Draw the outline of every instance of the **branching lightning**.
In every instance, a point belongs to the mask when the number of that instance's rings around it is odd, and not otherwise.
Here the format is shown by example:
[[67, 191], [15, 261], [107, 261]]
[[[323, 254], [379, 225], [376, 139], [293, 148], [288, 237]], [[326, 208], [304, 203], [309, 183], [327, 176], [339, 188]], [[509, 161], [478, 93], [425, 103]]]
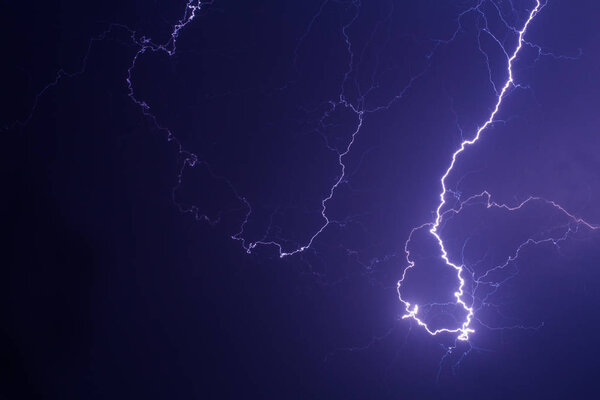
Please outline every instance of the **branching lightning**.
[[[599, 230], [600, 226], [594, 225], [570, 213], [556, 202], [533, 196], [513, 206], [493, 202], [490, 192], [486, 191], [463, 200], [449, 187], [447, 182], [460, 155], [477, 142], [498, 121], [497, 116], [504, 101], [512, 89], [521, 87], [514, 79], [513, 67], [525, 45], [537, 51], [538, 57], [550, 56], [556, 59], [574, 57], [556, 56], [524, 38], [528, 29], [545, 4], [542, 0], [535, 0], [535, 5], [528, 13], [525, 21], [520, 28], [513, 27], [504, 19], [496, 3], [491, 1], [503, 23], [517, 39], [514, 49], [507, 51], [502, 41], [492, 34], [486, 24], [480, 31], [488, 35], [500, 47], [506, 58], [506, 79], [501, 86], [493, 83], [487, 54], [483, 52], [496, 101], [487, 119], [476, 131], [471, 139], [464, 139], [451, 155], [450, 162], [439, 181], [441, 189], [433, 220], [412, 229], [404, 247], [407, 264], [397, 285], [397, 292], [405, 312], [403, 318], [414, 321], [431, 335], [446, 333], [456, 334], [458, 341], [467, 341], [474, 332], [473, 324], [474, 320], [487, 328], [496, 329], [477, 319], [477, 311], [485, 305], [490, 293], [484, 296], [480, 304], [475, 304], [475, 292], [479, 287], [490, 286], [497, 289], [499, 283], [488, 278], [495, 272], [503, 270], [516, 259], [524, 248], [544, 243], [557, 244], [565, 240], [580, 227], [590, 230]], [[354, 70], [356, 54], [349, 33], [351, 26], [359, 17], [361, 0], [351, 0], [344, 3], [355, 12], [341, 25], [341, 35], [348, 60], [348, 67], [343, 73], [339, 96], [327, 102], [327, 108], [321, 116], [321, 123], [338, 108], [351, 111], [356, 117], [357, 122], [341, 150], [328, 146], [336, 158], [338, 171], [336, 177], [320, 202], [320, 217], [322, 222], [303, 244], [299, 244], [290, 249], [280, 241], [270, 238], [268, 229], [261, 240], [251, 241], [245, 236], [245, 229], [253, 212], [250, 201], [225, 177], [214, 172], [207, 163], [185, 148], [170, 129], [160, 125], [147, 102], [137, 97], [133, 81], [134, 72], [141, 57], [147, 53], [162, 53], [172, 57], [177, 49], [177, 41], [181, 33], [213, 1], [197, 0], [188, 0], [182, 17], [172, 26], [169, 39], [164, 43], [157, 43], [124, 25], [112, 24], [100, 35], [91, 39], [80, 70], [70, 73], [60, 69], [55, 79], [40, 91], [27, 118], [6, 128], [27, 124], [31, 119], [41, 97], [63, 79], [78, 76], [85, 71], [88, 56], [93, 43], [104, 39], [115, 29], [124, 30], [137, 48], [127, 69], [125, 79], [128, 96], [157, 129], [166, 132], [168, 140], [175, 143], [182, 161], [173, 195], [175, 201], [175, 192], [182, 183], [185, 170], [201, 164], [205, 166], [213, 178], [226, 183], [245, 211], [245, 215], [236, 233], [230, 237], [240, 243], [246, 252], [250, 253], [259, 246], [269, 246], [275, 248], [281, 258], [301, 253], [312, 247], [319, 236], [332, 224], [342, 224], [329, 216], [327, 207], [338, 189], [348, 180], [346, 159], [351, 150], [367, 116], [388, 109], [411, 89], [415, 81], [425, 74], [429, 65], [411, 75], [402, 88], [388, 102], [367, 108], [365, 98], [368, 92], [360, 94], [354, 103], [348, 97], [345, 88]], [[505, 262], [488, 268], [483, 274], [477, 275], [463, 264], [452, 261], [441, 233], [444, 222], [467, 207], [477, 204], [507, 211], [515, 211], [534, 203], [544, 204], [558, 211], [569, 220], [560, 236], [543, 238], [530, 238], [521, 244]], [[426, 228], [437, 243], [439, 255], [447, 267], [456, 272], [457, 289], [453, 294], [455, 300], [453, 304], [461, 308], [466, 316], [459, 325], [433, 329], [418, 312], [432, 304], [414, 304], [403, 298], [402, 291], [407, 275], [417, 266], [411, 257], [409, 246], [415, 233]], [[438, 47], [454, 40], [459, 31], [461, 18], [468, 13], [473, 12], [484, 15], [480, 8], [487, 0], [481, 0], [475, 5], [458, 15], [459, 28], [448, 40], [437, 40], [426, 58], [430, 60]], [[212, 224], [217, 223], [219, 218], [212, 218], [194, 206], [184, 207], [176, 202], [181, 211], [193, 214], [196, 219], [206, 221]], [[332, 0], [324, 0], [308, 25], [305, 32], [298, 40], [298, 46], [305, 39], [325, 8]], [[468, 274], [474, 283], [471, 293], [467, 293], [465, 276]], [[449, 194], [459, 202], [457, 208], [448, 208]], [[298, 48], [294, 52], [293, 66], [297, 68]]]
[[[405, 308], [406, 313], [402, 318], [413, 320], [431, 335], [436, 335], [442, 333], [453, 333], [458, 334], [457, 339], [466, 342], [474, 331], [472, 324], [477, 310], [474, 305], [465, 298], [465, 277], [466, 266], [451, 262], [448, 252], [447, 247], [440, 233], [440, 227], [446, 216], [450, 214], [457, 214], [475, 199], [486, 199], [486, 208], [498, 208], [510, 211], [515, 211], [532, 202], [542, 202], [553, 207], [568, 217], [572, 224], [568, 225], [563, 236], [557, 238], [549, 238], [538, 240], [532, 238], [527, 240], [518, 247], [515, 253], [508, 258], [505, 263], [490, 268], [482, 275], [474, 278], [475, 285], [473, 293], [480, 284], [493, 284], [496, 288], [500, 285], [485, 280], [492, 272], [506, 268], [513, 261], [517, 258], [524, 247], [543, 243], [557, 244], [566, 239], [571, 232], [581, 225], [592, 230], [600, 229], [600, 226], [593, 225], [570, 213], [557, 203], [533, 196], [513, 207], [491, 201], [491, 195], [486, 191], [462, 201], [457, 209], [443, 210], [447, 204], [447, 193], [455, 194], [447, 188], [447, 179], [452, 172], [459, 156], [470, 146], [474, 145], [493, 124], [504, 100], [510, 89], [518, 87], [514, 80], [513, 66], [524, 44], [535, 48], [540, 56], [544, 53], [540, 47], [527, 42], [524, 38], [531, 23], [544, 5], [540, 0], [536, 0], [535, 7], [530, 11], [526, 20], [520, 29], [510, 28], [517, 36], [517, 43], [510, 56], [501, 44], [488, 30], [484, 29], [501, 47], [507, 57], [507, 78], [500, 91], [491, 83], [497, 95], [496, 103], [488, 118], [477, 130], [472, 139], [463, 140], [457, 150], [452, 154], [450, 163], [440, 180], [441, 191], [439, 197], [440, 201], [436, 209], [434, 221], [414, 228], [405, 244], [406, 259], [408, 263], [397, 286], [399, 298]], [[408, 272], [415, 267], [415, 262], [411, 260], [411, 254], [408, 247], [415, 232], [425, 228], [429, 228], [429, 233], [435, 238], [441, 253], [441, 257], [447, 266], [456, 271], [458, 288], [453, 294], [455, 298], [455, 304], [461, 307], [466, 313], [464, 321], [457, 327], [445, 327], [434, 329], [419, 317], [419, 305], [411, 303], [403, 299], [401, 290]], [[482, 3], [481, 1], [478, 6], [467, 11], [475, 11]], [[484, 299], [482, 305], [488, 299], [489, 293]], [[508, 26], [507, 21], [502, 21]]]

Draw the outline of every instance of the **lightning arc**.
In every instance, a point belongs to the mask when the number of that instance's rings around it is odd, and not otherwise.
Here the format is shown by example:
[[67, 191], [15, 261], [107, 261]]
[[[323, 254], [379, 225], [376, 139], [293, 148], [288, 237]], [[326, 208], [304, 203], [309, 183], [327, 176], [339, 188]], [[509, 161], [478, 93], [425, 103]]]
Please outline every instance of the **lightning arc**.
[[[493, 123], [509, 90], [519, 86], [514, 82], [513, 69], [513, 63], [517, 58], [524, 44], [529, 45], [524, 39], [527, 29], [537, 15], [544, 6], [540, 0], [536, 0], [535, 7], [529, 12], [528, 17], [520, 30], [512, 29], [519, 36], [516, 46], [510, 57], [507, 52], [507, 79], [502, 88], [497, 94], [497, 99], [494, 107], [488, 118], [477, 130], [473, 138], [469, 140], [463, 140], [458, 148], [452, 155], [450, 164], [440, 179], [441, 190], [439, 197], [440, 201], [435, 212], [435, 221], [413, 228], [405, 244], [405, 252], [408, 265], [404, 270], [401, 278], [397, 284], [398, 295], [405, 308], [406, 314], [401, 318], [413, 320], [430, 334], [434, 336], [441, 333], [458, 333], [457, 339], [461, 341], [467, 341], [470, 334], [475, 332], [472, 325], [476, 310], [473, 305], [468, 305], [464, 297], [465, 293], [464, 265], [459, 265], [450, 261], [447, 249], [439, 230], [445, 216], [450, 213], [457, 214], [475, 198], [487, 198], [486, 204], [487, 208], [500, 208], [510, 211], [516, 210], [533, 201], [542, 201], [561, 212], [577, 225], [583, 225], [590, 230], [598, 230], [600, 226], [593, 225], [571, 214], [555, 202], [532, 196], [514, 207], [496, 203], [491, 201], [491, 195], [486, 191], [462, 201], [457, 209], [443, 210], [447, 203], [447, 193], [451, 191], [447, 188], [446, 181], [448, 177], [452, 172], [459, 156], [470, 146], [476, 143]], [[414, 233], [429, 226], [429, 232], [436, 240], [440, 250], [442, 259], [448, 267], [456, 271], [458, 289], [453, 294], [456, 300], [454, 304], [460, 306], [466, 313], [466, 317], [460, 326], [456, 328], [445, 327], [433, 329], [419, 317], [419, 304], [411, 304], [402, 297], [401, 290], [408, 271], [415, 267], [415, 262], [411, 260], [411, 255], [408, 247]], [[488, 276], [490, 272], [506, 267], [510, 261], [514, 261], [523, 247], [530, 244], [539, 244], [545, 242], [551, 242], [556, 245], [560, 241], [565, 240], [574, 229], [569, 226], [564, 235], [557, 239], [552, 238], [540, 240], [529, 239], [518, 247], [517, 251], [504, 264], [491, 268], [475, 281], [476, 285], [485, 282], [481, 279]]]
[[[434, 220], [413, 228], [404, 246], [407, 264], [397, 285], [397, 293], [406, 313], [402, 318], [413, 320], [431, 335], [443, 333], [456, 333], [459, 341], [467, 341], [471, 333], [475, 332], [472, 326], [474, 320], [480, 321], [475, 316], [477, 308], [465, 300], [465, 266], [452, 262], [439, 229], [447, 215], [459, 213], [465, 207], [477, 200], [485, 199], [487, 208], [497, 208], [514, 211], [532, 202], [542, 202], [556, 209], [577, 226], [581, 225], [591, 230], [599, 230], [600, 226], [591, 224], [577, 217], [555, 202], [532, 196], [513, 207], [491, 201], [491, 195], [486, 191], [460, 202], [457, 208], [446, 209], [448, 192], [460, 201], [457, 194], [447, 188], [447, 179], [453, 171], [458, 158], [469, 146], [474, 145], [493, 124], [510, 89], [521, 87], [514, 82], [513, 65], [525, 44], [538, 52], [538, 56], [549, 55], [555, 58], [569, 58], [544, 52], [541, 47], [525, 40], [527, 29], [546, 3], [536, 0], [520, 30], [509, 25], [503, 18], [497, 5], [493, 2], [504, 24], [518, 39], [511, 55], [507, 52], [501, 42], [487, 28], [483, 29], [501, 48], [507, 59], [506, 80], [500, 90], [492, 81], [488, 63], [488, 72], [496, 97], [495, 105], [488, 118], [476, 131], [472, 139], [462, 141], [456, 151], [452, 153], [450, 164], [440, 179], [441, 190]], [[268, 232], [264, 235], [263, 239], [251, 242], [244, 237], [244, 230], [253, 211], [249, 201], [234, 186], [227, 178], [215, 174], [207, 163], [185, 148], [170, 129], [160, 125], [149, 104], [136, 96], [133, 80], [133, 74], [139, 60], [145, 53], [162, 53], [172, 57], [176, 52], [177, 41], [182, 30], [196, 19], [206, 7], [213, 4], [213, 0], [187, 0], [183, 15], [176, 24], [172, 26], [169, 39], [164, 43], [156, 43], [149, 38], [124, 25], [111, 23], [107, 30], [91, 39], [80, 70], [70, 73], [60, 70], [55, 79], [38, 93], [30, 113], [25, 120], [16, 122], [3, 130], [27, 124], [31, 119], [41, 96], [51, 88], [59, 84], [62, 79], [75, 77], [84, 73], [93, 43], [106, 39], [113, 30], [123, 30], [127, 32], [132, 42], [137, 48], [126, 71], [127, 95], [140, 109], [143, 114], [160, 130], [166, 132], [168, 140], [176, 144], [179, 154], [183, 159], [173, 193], [174, 201], [181, 211], [193, 214], [195, 218], [213, 224], [219, 221], [201, 213], [196, 206], [184, 207], [175, 201], [175, 192], [182, 183], [185, 169], [203, 164], [214, 179], [225, 182], [242, 205], [247, 210], [239, 231], [230, 237], [239, 242], [248, 254], [258, 246], [274, 246], [281, 258], [301, 253], [312, 247], [314, 242], [329, 225], [338, 223], [327, 215], [327, 204], [333, 197], [338, 187], [346, 182], [346, 166], [344, 159], [349, 154], [366, 116], [382, 110], [388, 110], [393, 103], [404, 97], [415, 81], [424, 75], [428, 67], [410, 77], [402, 89], [385, 104], [369, 108], [364, 105], [364, 93], [354, 105], [344, 94], [344, 87], [353, 71], [354, 53], [348, 30], [358, 18], [361, 0], [351, 0], [348, 5], [356, 10], [352, 17], [342, 25], [341, 32], [349, 59], [348, 69], [344, 72], [339, 97], [328, 102], [328, 107], [321, 117], [321, 123], [338, 107], [348, 109], [356, 115], [357, 122], [343, 150], [330, 149], [335, 151], [340, 172], [320, 203], [322, 223], [303, 245], [298, 245], [293, 249], [285, 250], [283, 243], [267, 238]], [[411, 257], [409, 246], [415, 232], [428, 227], [429, 232], [436, 241], [440, 251], [440, 256], [448, 268], [456, 271], [458, 288], [453, 294], [456, 301], [452, 304], [460, 306], [467, 315], [459, 327], [444, 327], [433, 330], [419, 315], [419, 304], [413, 304], [402, 297], [402, 289], [407, 273], [416, 266]], [[570, 225], [562, 237], [537, 240], [529, 239], [518, 247], [515, 253], [504, 263], [490, 269], [474, 281], [476, 285], [491, 283], [483, 280], [493, 271], [501, 270], [517, 257], [524, 246], [549, 242], [556, 244], [566, 239], [574, 228]], [[483, 14], [479, 9], [486, 0], [482, 0], [475, 6], [458, 15], [459, 28], [449, 40], [438, 40], [426, 59], [430, 60], [435, 50], [440, 44], [452, 42], [460, 29], [460, 17], [473, 10]], [[302, 42], [321, 13], [330, 0], [324, 0], [298, 42]], [[296, 47], [294, 54], [294, 66], [298, 55]], [[432, 304], [420, 304], [424, 307]]]

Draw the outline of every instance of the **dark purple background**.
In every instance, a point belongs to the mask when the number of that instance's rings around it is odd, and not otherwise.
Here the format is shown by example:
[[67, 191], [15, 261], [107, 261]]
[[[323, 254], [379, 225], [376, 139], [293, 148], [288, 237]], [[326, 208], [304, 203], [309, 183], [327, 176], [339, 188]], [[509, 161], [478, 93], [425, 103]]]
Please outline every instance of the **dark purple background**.
[[[363, 104], [370, 109], [389, 103], [413, 76], [425, 71], [405, 94], [386, 110], [368, 115], [347, 159], [348, 182], [341, 185], [328, 205], [328, 216], [347, 223], [328, 227], [307, 252], [280, 260], [274, 247], [261, 247], [249, 256], [230, 236], [238, 231], [246, 211], [224, 182], [213, 180], [203, 167], [186, 170], [175, 200], [184, 206], [196, 205], [213, 217], [223, 212], [221, 222], [213, 227], [179, 211], [170, 194], [183, 158], [127, 96], [125, 73], [137, 49], [124, 30], [115, 29], [105, 40], [93, 43], [84, 73], [46, 91], [28, 124], [3, 131], [0, 161], [3, 186], [3, 272], [0, 307], [1, 362], [0, 397], [8, 399], [150, 399], [221, 398], [327, 399], [588, 398], [597, 385], [600, 318], [600, 240], [597, 233], [581, 232], [557, 250], [547, 244], [527, 250], [518, 261], [520, 273], [497, 293], [499, 312], [482, 315], [492, 326], [545, 326], [537, 330], [477, 330], [471, 340], [472, 352], [456, 365], [465, 344], [438, 366], [453, 336], [431, 337], [401, 317], [403, 312], [395, 287], [405, 265], [403, 246], [412, 227], [431, 220], [437, 201], [440, 177], [460, 140], [459, 123], [468, 138], [487, 117], [494, 101], [483, 56], [477, 49], [477, 19], [472, 12], [461, 19], [463, 28], [452, 43], [436, 45], [435, 39], [449, 39], [457, 28], [457, 15], [475, 2], [399, 1], [365, 1], [355, 22], [347, 30], [355, 55], [349, 80], [342, 84], [349, 60], [341, 30], [357, 9], [348, 2], [328, 2], [306, 32], [322, 3], [315, 1], [218, 1], [182, 31], [176, 56], [143, 55], [132, 77], [138, 98], [148, 101], [159, 122], [173, 130], [185, 148], [209, 162], [214, 173], [226, 177], [254, 207], [244, 237], [259, 240], [272, 220], [269, 240], [279, 240], [287, 251], [305, 243], [320, 223], [319, 204], [339, 172], [335, 154], [325, 148], [344, 149], [357, 123], [356, 115], [344, 110], [330, 114], [323, 129], [316, 128], [329, 100], [338, 100], [341, 86], [351, 103], [373, 86]], [[478, 144], [465, 153], [450, 181], [466, 196], [488, 189], [497, 201], [515, 203], [533, 194], [547, 197], [593, 223], [600, 223], [600, 78], [600, 6], [594, 1], [549, 0], [525, 37], [555, 55], [582, 56], [573, 60], [544, 56], [536, 60], [537, 50], [528, 47], [515, 67], [516, 81], [531, 88], [510, 93], [498, 117], [507, 123], [495, 125]], [[117, 22], [164, 43], [185, 2], [101, 2], [47, 1], [1, 5], [2, 102], [0, 126], [26, 119], [38, 93], [60, 70], [79, 71], [90, 38]], [[460, 215], [447, 229], [450, 248], [456, 255], [467, 237], [473, 261], [484, 254], [500, 259], [514, 251], [516, 239], [558, 221], [550, 209], [535, 208], [510, 216], [478, 210]], [[417, 294], [451, 294], [452, 284], [427, 274], [412, 288]], [[491, 43], [487, 43], [495, 83], [505, 80], [503, 59]], [[534, 1], [513, 0], [517, 26]], [[510, 1], [497, 1], [510, 15]]]

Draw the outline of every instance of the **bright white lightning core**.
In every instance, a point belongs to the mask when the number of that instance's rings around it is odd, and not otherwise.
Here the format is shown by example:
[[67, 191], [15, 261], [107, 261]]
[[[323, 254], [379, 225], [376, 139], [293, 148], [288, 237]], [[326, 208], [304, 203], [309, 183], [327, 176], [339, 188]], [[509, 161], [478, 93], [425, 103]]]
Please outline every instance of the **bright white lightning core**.
[[[430, 334], [435, 335], [443, 332], [459, 334], [457, 339], [464, 341], [469, 340], [469, 335], [475, 331], [471, 326], [475, 311], [473, 305], [468, 304], [464, 297], [465, 292], [464, 266], [456, 264], [450, 261], [444, 241], [440, 235], [439, 228], [445, 215], [449, 212], [458, 213], [464, 204], [476, 197], [487, 197], [487, 206], [503, 208], [510, 210], [514, 210], [533, 200], [544, 200], [532, 197], [515, 207], [511, 207], [490, 202], [490, 196], [487, 192], [474, 196], [463, 202], [458, 210], [442, 211], [446, 205], [448, 191], [446, 184], [446, 180], [453, 170], [458, 156], [465, 151], [467, 147], [476, 143], [485, 132], [493, 123], [509, 89], [516, 86], [513, 79], [513, 63], [517, 58], [524, 44], [524, 37], [529, 26], [543, 6], [540, 0], [536, 0], [535, 7], [529, 12], [528, 17], [520, 30], [514, 30], [518, 35], [518, 41], [510, 57], [507, 52], [507, 79], [498, 94], [496, 104], [488, 119], [478, 129], [472, 139], [462, 141], [459, 148], [452, 154], [450, 165], [442, 176], [440, 181], [441, 185], [440, 202], [437, 207], [434, 221], [420, 226], [413, 229], [405, 245], [406, 257], [408, 264], [397, 286], [399, 298], [404, 305], [406, 313], [403, 318], [413, 320]], [[411, 260], [411, 256], [408, 247], [414, 232], [429, 226], [429, 232], [437, 241], [441, 253], [441, 257], [447, 266], [455, 270], [457, 276], [458, 288], [454, 295], [456, 299], [455, 304], [461, 307], [466, 313], [466, 317], [460, 326], [455, 328], [446, 328], [432, 329], [419, 316], [419, 305], [408, 302], [402, 297], [401, 289], [408, 271], [415, 267], [415, 262]], [[555, 202], [546, 201], [551, 205], [561, 211], [575, 222], [584, 224], [591, 229], [598, 229], [598, 227], [579, 219], [568, 213]]]
[[[590, 230], [600, 230], [600, 226], [591, 224], [577, 217], [555, 202], [533, 196], [514, 206], [495, 203], [487, 191], [472, 196], [465, 200], [459, 199], [456, 193], [447, 188], [447, 180], [453, 171], [458, 158], [468, 147], [478, 142], [482, 135], [492, 126], [507, 95], [511, 89], [519, 87], [514, 81], [513, 66], [524, 45], [536, 49], [540, 55], [546, 55], [539, 46], [525, 40], [528, 28], [545, 4], [545, 0], [535, 0], [535, 4], [520, 29], [509, 25], [504, 19], [496, 2], [490, 1], [491, 6], [496, 8], [503, 23], [518, 39], [511, 53], [487, 28], [483, 29], [501, 48], [506, 57], [506, 80], [500, 88], [490, 80], [496, 95], [495, 105], [487, 119], [476, 131], [472, 139], [462, 141], [457, 149], [452, 153], [450, 163], [440, 179], [441, 190], [434, 220], [413, 228], [405, 244], [407, 265], [397, 283], [397, 292], [405, 310], [403, 318], [413, 320], [430, 334], [451, 333], [456, 334], [458, 340], [467, 341], [473, 331], [473, 321], [481, 322], [475, 317], [479, 308], [473, 305], [474, 301], [465, 300], [465, 272], [474, 275], [466, 266], [452, 262], [440, 231], [446, 216], [458, 214], [465, 207], [483, 200], [488, 208], [499, 208], [509, 211], [517, 210], [530, 203], [539, 202], [555, 209], [571, 222], [563, 235], [557, 238], [529, 239], [520, 245], [505, 263], [490, 268], [478, 277], [473, 276], [475, 285], [492, 284], [488, 279], [493, 271], [501, 270], [518, 257], [521, 250], [526, 246], [549, 242], [555, 244], [567, 239], [568, 235], [580, 226]], [[322, 223], [303, 245], [299, 244], [291, 249], [284, 249], [282, 242], [270, 237], [268, 229], [261, 240], [254, 241], [246, 239], [244, 230], [253, 211], [249, 201], [235, 189], [230, 181], [212, 172], [208, 163], [186, 149], [171, 130], [160, 125], [149, 104], [137, 96], [133, 81], [133, 75], [141, 57], [148, 53], [162, 53], [173, 57], [180, 33], [199, 16], [205, 7], [212, 5], [212, 0], [187, 0], [183, 17], [171, 28], [170, 37], [165, 43], [157, 43], [124, 25], [112, 24], [101, 34], [91, 39], [80, 70], [68, 73], [61, 69], [53, 80], [38, 93], [30, 113], [24, 121], [17, 121], [6, 128], [26, 125], [31, 119], [41, 96], [64, 79], [81, 75], [85, 71], [89, 54], [94, 43], [105, 39], [114, 31], [123, 30], [129, 34], [132, 43], [137, 47], [125, 75], [128, 96], [158, 129], [167, 133], [168, 140], [175, 143], [183, 160], [177, 182], [181, 185], [185, 169], [201, 164], [207, 167], [212, 177], [226, 183], [247, 212], [238, 232], [230, 237], [235, 240], [240, 241], [244, 249], [249, 253], [259, 246], [274, 246], [281, 258], [301, 253], [312, 247], [315, 240], [329, 225], [338, 223], [327, 215], [327, 204], [333, 197], [337, 189], [347, 181], [345, 157], [349, 154], [366, 116], [389, 108], [411, 88], [414, 81], [422, 77], [429, 66], [410, 77], [403, 88], [385, 104], [367, 108], [364, 95], [354, 105], [343, 91], [354, 69], [355, 55], [348, 29], [358, 19], [361, 0], [353, 0], [348, 3], [355, 13], [342, 26], [341, 32], [349, 60], [348, 69], [344, 72], [339, 97], [328, 101], [329, 106], [322, 116], [321, 121], [338, 108], [348, 109], [356, 115], [358, 122], [351, 133], [349, 141], [341, 151], [335, 149], [339, 172], [334, 182], [320, 202]], [[439, 256], [448, 268], [456, 272], [457, 286], [452, 304], [462, 309], [465, 314], [464, 320], [453, 327], [444, 327], [433, 329], [418, 312], [432, 305], [411, 303], [402, 297], [402, 289], [408, 272], [416, 267], [408, 247], [415, 232], [426, 228], [439, 246]], [[324, 0], [308, 25], [306, 32], [300, 37], [298, 46], [307, 36], [316, 20], [330, 0]], [[199, 212], [196, 206], [185, 208], [176, 203], [182, 211], [194, 214], [195, 218], [214, 223], [218, 222]], [[487, 0], [482, 0], [459, 15], [459, 29], [461, 17], [470, 12], [484, 13], [480, 9]], [[457, 208], [448, 207], [448, 193], [458, 201]], [[449, 40], [438, 40], [437, 44], [451, 42], [459, 30]]]

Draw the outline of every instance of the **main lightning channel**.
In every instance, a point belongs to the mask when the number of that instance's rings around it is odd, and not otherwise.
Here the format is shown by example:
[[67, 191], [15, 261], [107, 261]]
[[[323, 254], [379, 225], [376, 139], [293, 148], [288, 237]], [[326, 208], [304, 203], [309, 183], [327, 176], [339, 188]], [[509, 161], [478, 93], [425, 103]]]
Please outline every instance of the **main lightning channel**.
[[[401, 279], [398, 283], [397, 288], [400, 301], [404, 304], [406, 312], [402, 319], [413, 319], [417, 324], [425, 329], [430, 335], [436, 335], [443, 332], [459, 334], [458, 339], [464, 341], [469, 340], [469, 334], [475, 331], [470, 327], [474, 314], [474, 309], [466, 303], [463, 297], [465, 282], [463, 275], [463, 266], [454, 264], [450, 260], [443, 240], [438, 230], [443, 218], [442, 210], [446, 204], [446, 195], [448, 191], [446, 184], [446, 180], [452, 171], [459, 155], [465, 151], [467, 147], [476, 143], [489, 126], [493, 123], [498, 112], [509, 89], [514, 85], [513, 70], [513, 63], [521, 50], [524, 42], [523, 38], [530, 24], [543, 6], [540, 0], [536, 0], [536, 5], [530, 12], [521, 30], [518, 31], [518, 43], [512, 54], [508, 59], [507, 68], [508, 77], [497, 97], [495, 107], [483, 125], [477, 129], [475, 136], [469, 140], [463, 140], [460, 146], [452, 155], [450, 164], [440, 180], [442, 190], [439, 196], [440, 202], [437, 207], [434, 222], [422, 225], [413, 229], [405, 245], [406, 258], [409, 264], [404, 271]], [[434, 330], [418, 317], [418, 304], [412, 305], [402, 298], [400, 291], [401, 286], [406, 276], [407, 271], [414, 267], [414, 261], [410, 261], [410, 253], [408, 246], [414, 232], [426, 226], [430, 226], [429, 232], [436, 238], [441, 251], [441, 256], [445, 263], [456, 271], [459, 284], [458, 289], [454, 294], [456, 301], [467, 313], [465, 320], [459, 328], [442, 328]]]

